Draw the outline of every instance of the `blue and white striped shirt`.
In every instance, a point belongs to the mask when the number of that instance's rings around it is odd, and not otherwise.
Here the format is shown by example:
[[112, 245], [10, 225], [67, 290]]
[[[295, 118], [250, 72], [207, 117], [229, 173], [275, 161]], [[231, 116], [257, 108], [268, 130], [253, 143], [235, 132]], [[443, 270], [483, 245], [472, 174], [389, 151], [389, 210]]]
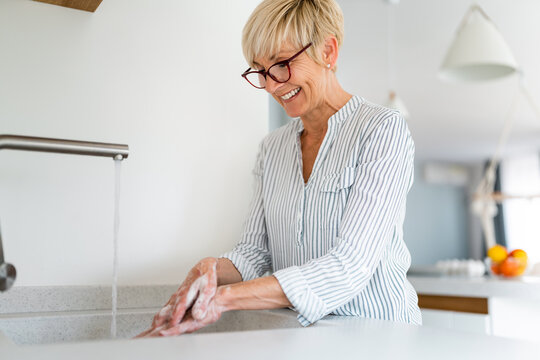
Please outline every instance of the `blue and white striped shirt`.
[[240, 241], [234, 249], [222, 256], [231, 260], [245, 281], [262, 276], [268, 271], [273, 271], [285, 294], [298, 313], [298, 319], [302, 325], [307, 326], [329, 314], [357, 316], [421, 324], [421, 317], [416, 292], [405, 277], [410, 264], [410, 254], [403, 240], [403, 223], [405, 215], [406, 196], [413, 182], [414, 144], [406, 123], [398, 112], [368, 102], [361, 98], [354, 96], [329, 119], [327, 132], [321, 145], [308, 182], [304, 184], [300, 136], [304, 125], [299, 118], [269, 134], [261, 143], [254, 170], [255, 180], [254, 195]]

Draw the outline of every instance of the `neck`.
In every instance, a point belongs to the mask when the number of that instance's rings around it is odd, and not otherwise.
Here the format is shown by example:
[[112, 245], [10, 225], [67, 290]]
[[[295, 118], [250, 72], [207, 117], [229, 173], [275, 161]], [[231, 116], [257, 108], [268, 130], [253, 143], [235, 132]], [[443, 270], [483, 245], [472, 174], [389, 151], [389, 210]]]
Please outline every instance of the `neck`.
[[328, 119], [340, 109], [351, 99], [352, 95], [346, 92], [339, 84], [333, 72], [329, 76], [327, 85], [325, 91], [325, 95], [313, 110], [301, 116], [304, 128], [303, 136], [316, 137], [324, 137], [328, 126]]

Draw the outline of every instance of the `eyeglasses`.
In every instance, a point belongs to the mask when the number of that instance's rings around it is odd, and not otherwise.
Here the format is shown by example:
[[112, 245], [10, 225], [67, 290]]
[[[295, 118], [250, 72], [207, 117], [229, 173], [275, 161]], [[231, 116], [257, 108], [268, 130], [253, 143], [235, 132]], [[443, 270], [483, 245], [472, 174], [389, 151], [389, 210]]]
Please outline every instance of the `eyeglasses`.
[[260, 89], [264, 89], [266, 86], [266, 77], [268, 76], [276, 82], [280, 83], [284, 83], [288, 81], [291, 77], [290, 62], [310, 47], [313, 43], [309, 43], [297, 53], [288, 59], [278, 62], [272, 65], [267, 71], [263, 70], [253, 70], [249, 68], [240, 76], [244, 77], [253, 87]]

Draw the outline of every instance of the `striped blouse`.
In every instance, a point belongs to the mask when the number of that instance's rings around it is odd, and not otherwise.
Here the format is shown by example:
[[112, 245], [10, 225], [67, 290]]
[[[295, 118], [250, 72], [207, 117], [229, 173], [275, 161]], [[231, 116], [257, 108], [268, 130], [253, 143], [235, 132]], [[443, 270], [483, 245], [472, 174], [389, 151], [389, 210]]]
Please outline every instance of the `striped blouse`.
[[403, 240], [403, 223], [405, 215], [406, 196], [413, 182], [414, 144], [406, 123], [398, 112], [370, 103], [359, 97], [354, 96], [329, 119], [327, 132], [321, 145], [308, 182], [304, 184], [300, 138], [304, 124], [297, 118], [266, 136], [261, 143], [254, 170], [255, 182], [254, 194], [239, 244], [234, 249], [222, 256], [231, 260], [245, 281], [262, 276], [272, 270], [285, 294], [298, 313], [298, 321], [305, 327], [329, 314], [383, 319], [421, 324], [421, 317], [416, 292], [405, 277], [410, 264], [410, 254]]

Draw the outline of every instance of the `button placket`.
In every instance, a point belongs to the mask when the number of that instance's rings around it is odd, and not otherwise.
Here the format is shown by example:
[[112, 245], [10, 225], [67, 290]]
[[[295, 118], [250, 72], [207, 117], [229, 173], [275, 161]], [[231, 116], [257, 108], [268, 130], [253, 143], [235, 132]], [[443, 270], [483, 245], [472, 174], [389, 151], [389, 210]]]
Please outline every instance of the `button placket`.
[[296, 143], [297, 162], [299, 179], [299, 186], [302, 186], [300, 191], [301, 195], [298, 201], [299, 201], [297, 209], [298, 209], [296, 216], [296, 237], [295, 242], [297, 247], [301, 247], [303, 244], [303, 238], [304, 232], [303, 227], [303, 223], [305, 200], [305, 186], [304, 182], [302, 169], [303, 165], [301, 148], [300, 135], [301, 132], [297, 132]]
[[302, 195], [300, 199], [299, 210], [297, 214], [297, 230], [296, 245], [298, 246], [302, 246], [303, 244], [304, 230], [303, 228], [304, 224], [305, 202], [305, 188], [303, 188], [302, 193]]

